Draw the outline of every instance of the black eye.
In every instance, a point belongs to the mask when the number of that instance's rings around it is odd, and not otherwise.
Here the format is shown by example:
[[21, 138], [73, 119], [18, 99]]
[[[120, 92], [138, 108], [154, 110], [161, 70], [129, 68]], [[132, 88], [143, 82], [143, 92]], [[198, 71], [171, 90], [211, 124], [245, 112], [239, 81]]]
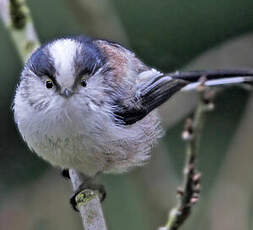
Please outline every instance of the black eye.
[[85, 79], [82, 79], [80, 83], [82, 85], [80, 86], [86, 87], [87, 85], [87, 83]]
[[51, 89], [54, 85], [52, 81], [53, 80], [47, 80], [46, 83], [46, 87], [49, 89]]

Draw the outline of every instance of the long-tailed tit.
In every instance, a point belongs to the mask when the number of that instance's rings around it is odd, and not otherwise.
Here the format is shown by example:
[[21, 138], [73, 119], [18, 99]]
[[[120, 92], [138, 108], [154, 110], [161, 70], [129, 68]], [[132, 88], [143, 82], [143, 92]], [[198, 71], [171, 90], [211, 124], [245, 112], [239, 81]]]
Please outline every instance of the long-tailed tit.
[[117, 43], [101, 40], [94, 40], [81, 36], [54, 40], [44, 45], [33, 53], [23, 69], [18, 87], [16, 91], [13, 108], [16, 122], [21, 135], [31, 150], [53, 165], [65, 168], [73, 168], [89, 177], [94, 177], [98, 172], [109, 173], [120, 173], [136, 166], [141, 166], [149, 160], [151, 148], [162, 135], [162, 131], [156, 109], [159, 106], [180, 90], [188, 90], [197, 86], [200, 77], [204, 74], [207, 78], [206, 85], [216, 85], [230, 83], [238, 83], [252, 80], [253, 73], [249, 71], [179, 72], [164, 74], [146, 65], [136, 57], [134, 53]]

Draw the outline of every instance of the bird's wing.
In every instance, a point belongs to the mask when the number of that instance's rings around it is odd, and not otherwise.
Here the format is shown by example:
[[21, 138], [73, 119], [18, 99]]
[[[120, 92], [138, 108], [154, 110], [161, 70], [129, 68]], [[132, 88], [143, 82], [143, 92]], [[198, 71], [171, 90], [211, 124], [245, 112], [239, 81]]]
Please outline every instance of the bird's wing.
[[143, 118], [153, 110], [162, 104], [183, 87], [189, 83], [187, 81], [178, 79], [174, 80], [169, 76], [165, 76], [160, 74], [156, 74], [156, 76], [151, 77], [141, 81], [137, 86], [136, 92], [134, 96], [131, 100], [131, 103], [125, 104], [121, 103], [117, 103], [115, 107], [114, 113], [116, 122], [125, 125], [130, 125], [135, 123]]

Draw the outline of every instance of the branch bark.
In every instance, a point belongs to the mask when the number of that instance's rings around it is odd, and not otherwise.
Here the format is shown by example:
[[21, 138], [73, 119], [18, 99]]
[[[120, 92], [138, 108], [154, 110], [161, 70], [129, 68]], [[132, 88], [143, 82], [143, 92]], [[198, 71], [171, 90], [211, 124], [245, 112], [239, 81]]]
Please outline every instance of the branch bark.
[[[77, 194], [76, 199], [78, 206], [79, 211], [83, 221], [83, 225], [85, 230], [106, 230], [106, 225], [102, 209], [98, 192], [88, 189], [87, 189]], [[75, 192], [82, 183], [83, 183], [84, 179], [81, 174], [76, 171], [76, 170], [71, 169], [70, 168], [69, 173], [73, 188]]]
[[[39, 47], [40, 45], [34, 25], [31, 17], [30, 12], [25, 0], [0, 0], [0, 15], [4, 24], [9, 32], [16, 47], [19, 55], [24, 64], [33, 51]], [[82, 220], [83, 224], [85, 230], [106, 230], [106, 226], [101, 205], [99, 195], [96, 191], [89, 190], [85, 190], [77, 195], [78, 202], [78, 206]], [[71, 168], [70, 172], [70, 176], [74, 192], [81, 183], [83, 183], [83, 179], [79, 173]]]
[[187, 119], [186, 121], [185, 128], [182, 134], [182, 138], [187, 142], [186, 147], [186, 163], [185, 163], [183, 188], [178, 188], [178, 201], [176, 206], [170, 211], [168, 219], [166, 225], [162, 227], [158, 228], [158, 230], [176, 230], [180, 228], [190, 215], [192, 210], [193, 205], [194, 205], [198, 202], [200, 193], [200, 181], [201, 175], [197, 169], [196, 162], [198, 154], [198, 147], [202, 129], [205, 118], [205, 112], [213, 109], [212, 99], [214, 95], [213, 95], [212, 91], [205, 91], [204, 82], [199, 87], [201, 99], [194, 113], [193, 119]]
[[28, 59], [32, 52], [40, 46], [40, 43], [37, 36], [33, 23], [30, 13], [29, 9], [26, 4], [25, 0], [0, 0], [0, 15], [4, 24], [9, 32], [20, 57], [24, 63]]

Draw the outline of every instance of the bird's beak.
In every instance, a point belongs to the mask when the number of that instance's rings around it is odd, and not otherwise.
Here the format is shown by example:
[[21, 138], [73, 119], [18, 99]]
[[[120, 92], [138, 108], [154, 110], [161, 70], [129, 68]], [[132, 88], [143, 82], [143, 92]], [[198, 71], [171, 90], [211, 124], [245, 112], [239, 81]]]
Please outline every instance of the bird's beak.
[[66, 98], [70, 97], [73, 93], [72, 91], [67, 88], [66, 88], [62, 90], [61, 95]]

